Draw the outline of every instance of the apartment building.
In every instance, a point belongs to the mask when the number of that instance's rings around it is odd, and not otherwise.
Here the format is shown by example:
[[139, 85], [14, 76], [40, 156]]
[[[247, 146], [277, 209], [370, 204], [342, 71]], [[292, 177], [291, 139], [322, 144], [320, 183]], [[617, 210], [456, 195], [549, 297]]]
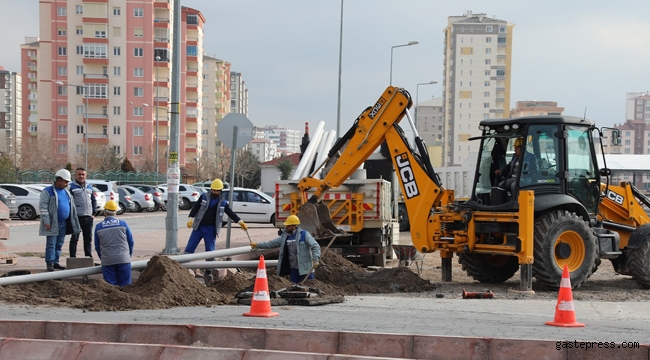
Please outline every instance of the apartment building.
[[[52, 139], [54, 151], [75, 164], [80, 164], [87, 148], [91, 158], [97, 147], [110, 147], [120, 156], [126, 156], [139, 171], [166, 170], [169, 139], [169, 125], [171, 73], [172, 5], [169, 0], [143, 0], [138, 2], [123, 0], [89, 2], [84, 0], [41, 0], [39, 4], [40, 28], [37, 65], [38, 81], [38, 135]], [[181, 78], [179, 163], [182, 167], [199, 153], [202, 140], [202, 111], [200, 101], [202, 94], [203, 26], [205, 19], [198, 10], [183, 7], [181, 17]], [[154, 161], [156, 148], [158, 152], [158, 167]]]
[[481, 14], [474, 14], [470, 11], [462, 16], [449, 16], [448, 25], [444, 30], [445, 37], [443, 95], [443, 101], [445, 112], [445, 131], [443, 153], [443, 166], [459, 166], [473, 153], [478, 152], [478, 141], [470, 142], [468, 138], [481, 134], [477, 126], [481, 120], [491, 118], [509, 118], [511, 73], [512, 43], [514, 24]]
[[204, 155], [213, 156], [217, 154], [216, 150], [219, 143], [218, 136], [218, 124], [220, 120], [230, 112], [230, 70], [231, 64], [225, 61], [209, 55], [203, 55], [203, 89], [202, 104], [203, 108], [202, 127], [202, 139], [201, 148]]
[[241, 73], [237, 72], [231, 72], [230, 80], [230, 96], [231, 94], [230, 103], [231, 107], [230, 112], [235, 113], [244, 113], [248, 118], [248, 90], [246, 86], [245, 82]]
[[265, 139], [252, 139], [247, 146], [258, 159], [260, 163], [270, 161], [274, 159], [279, 156], [277, 145], [273, 142], [269, 140]]
[[517, 101], [515, 108], [510, 110], [510, 117], [513, 118], [527, 116], [534, 116], [557, 115], [562, 115], [564, 108], [562, 107], [558, 107], [557, 102], [547, 101]]
[[649, 124], [650, 124], [650, 92], [631, 92], [626, 94], [626, 119], [631, 120], [642, 120]]
[[23, 95], [22, 100], [23, 124], [21, 129], [23, 139], [25, 140], [36, 137], [38, 122], [38, 61], [39, 41], [38, 37], [25, 37], [25, 43], [20, 45], [21, 51], [21, 64], [22, 90]]
[[420, 136], [428, 146], [435, 145], [442, 146], [444, 135], [444, 114], [443, 101], [442, 97], [438, 97], [422, 102], [418, 106], [418, 111], [417, 115], [418, 121], [418, 131]]
[[22, 108], [23, 104], [22, 95], [23, 88], [21, 75], [16, 72], [9, 71], [0, 66], [0, 102], [2, 105], [0, 107], [0, 156], [9, 157], [16, 165], [20, 164], [20, 155], [22, 144]]
[[603, 142], [605, 154], [650, 154], [650, 125], [640, 119], [638, 120], [628, 120], [624, 123], [620, 124], [615, 124], [612, 128], [620, 130], [621, 137], [620, 138], [621, 144], [618, 146], [611, 145], [611, 130], [605, 128], [604, 133], [605, 141]]
[[300, 152], [301, 136], [300, 131], [287, 129], [287, 128], [275, 125], [268, 125], [266, 126], [256, 126], [254, 129], [255, 138], [261, 138], [269, 140], [276, 144], [277, 150], [290, 154]]

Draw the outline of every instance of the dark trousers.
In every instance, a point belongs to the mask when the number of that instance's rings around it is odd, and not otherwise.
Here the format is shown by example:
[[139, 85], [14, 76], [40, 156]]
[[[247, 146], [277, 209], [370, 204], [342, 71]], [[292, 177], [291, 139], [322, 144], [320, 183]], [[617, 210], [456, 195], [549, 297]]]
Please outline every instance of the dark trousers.
[[[82, 232], [83, 236], [84, 256], [88, 257], [92, 257], [92, 236], [93, 218], [90, 216], [80, 216], [78, 217]], [[77, 245], [79, 238], [81, 234], [73, 234], [71, 237], [69, 247], [70, 257], [76, 257]]]

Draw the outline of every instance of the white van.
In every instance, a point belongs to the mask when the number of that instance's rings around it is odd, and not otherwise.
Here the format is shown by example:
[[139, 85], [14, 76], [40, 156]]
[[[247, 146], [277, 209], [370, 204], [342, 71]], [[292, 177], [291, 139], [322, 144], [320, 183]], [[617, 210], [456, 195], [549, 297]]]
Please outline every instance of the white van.
[[106, 195], [106, 201], [110, 200], [119, 201], [119, 195], [117, 185], [115, 181], [102, 180], [92, 179], [86, 179], [86, 183], [90, 184], [97, 188], [101, 191]]

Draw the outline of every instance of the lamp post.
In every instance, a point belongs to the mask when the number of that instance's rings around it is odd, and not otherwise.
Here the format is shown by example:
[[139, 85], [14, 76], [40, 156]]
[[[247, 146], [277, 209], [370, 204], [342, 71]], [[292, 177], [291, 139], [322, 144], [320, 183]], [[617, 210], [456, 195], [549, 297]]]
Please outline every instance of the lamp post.
[[416, 93], [415, 122], [415, 127], [416, 131], [419, 131], [418, 127], [419, 119], [418, 120], [419, 113], [418, 115], [419, 109], [419, 86], [424, 85], [437, 84], [437, 81], [429, 81], [431, 82], [423, 83], [418, 83], [416, 86]]
[[158, 72], [159, 62], [162, 58], [159, 56], [155, 56], [155, 69], [156, 67], [155, 81], [156, 92], [155, 99], [155, 164], [156, 180], [158, 179], [159, 167], [159, 147], [158, 149], [159, 143], [159, 124], [158, 120], [159, 98], [159, 89]]
[[87, 97], [85, 84], [81, 86], [72, 84], [66, 84], [61, 81], [54, 82], [59, 85], [64, 85], [71, 86], [77, 88], [83, 88], [82, 93], [84, 104], [84, 127], [85, 149], [85, 162], [84, 167], [88, 172], [88, 97]]
[[[144, 108], [143, 111], [143, 121], [142, 119], [141, 123], [143, 126], [142, 125], [142, 130], [143, 134], [142, 134], [144, 140], [144, 124], [145, 123], [144, 116]], [[143, 107], [152, 107], [149, 104], [145, 103], [142, 103]], [[143, 145], [144, 145], [144, 141], [143, 139]], [[144, 148], [144, 146], [142, 147]]]
[[393, 49], [398, 47], [402, 47], [416, 45], [420, 43], [417, 41], [410, 41], [406, 44], [399, 45], [393, 46], [391, 48], [391, 53], [390, 72], [390, 83], [388, 84], [392, 85], [392, 75], [393, 55]]
[[342, 43], [343, 21], [343, 4], [344, 0], [341, 0], [341, 9], [340, 28], [339, 51], [339, 58], [338, 81], [338, 89], [337, 112], [337, 123], [336, 132], [337, 130], [336, 136], [340, 138], [340, 132], [341, 110], [341, 85], [342, 63]]

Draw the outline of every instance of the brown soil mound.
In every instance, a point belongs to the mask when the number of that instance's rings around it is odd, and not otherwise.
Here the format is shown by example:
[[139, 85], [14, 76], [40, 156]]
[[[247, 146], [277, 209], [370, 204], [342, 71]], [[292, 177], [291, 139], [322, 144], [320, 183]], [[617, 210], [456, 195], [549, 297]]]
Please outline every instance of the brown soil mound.
[[[101, 280], [94, 280], [86, 285], [75, 282], [50, 280], [45, 282], [14, 285], [0, 287], [0, 301], [21, 304], [79, 308], [95, 311], [109, 311], [147, 309], [161, 309], [182, 306], [209, 306], [235, 303], [234, 295], [246, 289], [253, 290], [256, 272], [247, 271], [229, 275], [211, 286], [206, 287], [194, 278], [192, 274], [177, 262], [165, 256], [153, 256], [135, 283], [122, 288], [112, 286]], [[363, 293], [419, 292], [433, 290], [436, 286], [418, 276], [407, 268], [385, 269], [374, 272], [368, 271], [332, 252], [327, 252], [322, 255], [321, 265], [316, 271], [316, 280], [308, 280], [303, 285], [319, 289], [322, 296], [353, 295]], [[275, 291], [292, 286], [288, 278], [275, 275], [275, 267], [266, 272], [270, 292]]]

